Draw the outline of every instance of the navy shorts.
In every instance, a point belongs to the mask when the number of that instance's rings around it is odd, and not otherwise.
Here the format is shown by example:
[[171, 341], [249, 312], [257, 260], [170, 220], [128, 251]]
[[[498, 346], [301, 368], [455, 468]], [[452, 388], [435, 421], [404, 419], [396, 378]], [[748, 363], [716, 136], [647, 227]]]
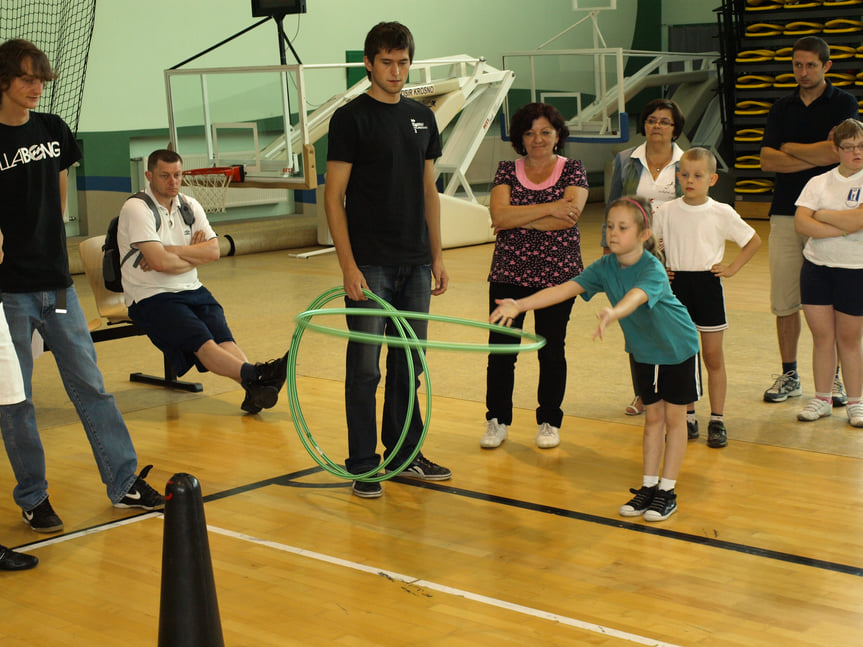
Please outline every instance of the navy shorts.
[[863, 269], [842, 268], [817, 265], [808, 260], [804, 259], [800, 277], [801, 287], [801, 302], [805, 305], [823, 305], [832, 306], [836, 311], [852, 316], [863, 316]]
[[687, 309], [696, 327], [699, 332], [715, 332], [722, 331], [728, 328], [724, 302], [724, 293], [721, 279], [708, 270], [697, 272], [675, 272], [671, 287], [675, 295]]
[[636, 361], [632, 362], [636, 391], [646, 406], [662, 400], [672, 404], [683, 405], [698, 401], [702, 393], [700, 359], [698, 353], [678, 365], [663, 365], [643, 364]]
[[165, 354], [177, 376], [182, 376], [194, 365], [202, 372], [207, 371], [194, 354], [210, 339], [219, 344], [234, 340], [225, 318], [223, 308], [203, 285], [198, 290], [158, 294], [131, 305], [128, 310], [133, 323], [144, 330], [153, 343]]

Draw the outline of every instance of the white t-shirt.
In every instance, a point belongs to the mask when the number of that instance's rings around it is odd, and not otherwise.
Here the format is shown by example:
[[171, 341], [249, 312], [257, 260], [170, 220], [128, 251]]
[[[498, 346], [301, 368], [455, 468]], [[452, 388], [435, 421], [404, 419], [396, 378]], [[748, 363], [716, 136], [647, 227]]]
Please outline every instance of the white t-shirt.
[[[158, 241], [165, 245], [189, 245], [193, 231], [204, 230], [207, 241], [216, 237], [199, 202], [183, 193], [183, 200], [191, 207], [195, 220], [191, 226], [186, 225], [179, 210], [179, 204], [176, 198], [172, 201], [170, 212], [155, 200], [149, 186], [145, 190], [156, 203], [161, 217], [161, 225], [157, 233], [153, 212], [143, 200], [135, 198], [127, 200], [121, 210], [118, 226], [118, 246], [121, 260], [137, 243]], [[135, 266], [136, 253], [123, 264], [121, 270], [126, 306], [160, 293], [189, 291], [202, 287], [195, 268], [181, 274], [170, 274], [153, 270], [146, 272]]]
[[672, 143], [672, 156], [670, 160], [660, 172], [654, 180], [648, 166], [646, 156], [646, 144], [641, 144], [633, 150], [631, 157], [639, 160], [643, 166], [636, 194], [646, 198], [650, 203], [654, 214], [656, 213], [658, 206], [676, 198], [676, 164], [684, 152], [676, 143]]
[[[810, 179], [800, 194], [795, 204], [816, 211], [823, 209], [832, 210], [855, 209], [863, 200], [863, 169], [848, 178], [839, 174], [838, 167]], [[863, 229], [844, 236], [825, 238], [810, 238], [804, 248], [803, 254], [806, 259], [817, 265], [855, 269], [863, 269]]]
[[0, 381], [0, 405], [8, 405], [20, 403], [25, 400], [25, 392], [19, 362], [10, 334], [2, 302], [0, 302], [0, 373], [3, 377]]
[[746, 246], [756, 231], [742, 219], [732, 207], [709, 198], [704, 204], [693, 206], [686, 204], [682, 197], [660, 205], [654, 217], [654, 235], [662, 242], [666, 258], [666, 266], [673, 271], [708, 271], [714, 265], [721, 262], [724, 256], [726, 240], [731, 240], [741, 247]]

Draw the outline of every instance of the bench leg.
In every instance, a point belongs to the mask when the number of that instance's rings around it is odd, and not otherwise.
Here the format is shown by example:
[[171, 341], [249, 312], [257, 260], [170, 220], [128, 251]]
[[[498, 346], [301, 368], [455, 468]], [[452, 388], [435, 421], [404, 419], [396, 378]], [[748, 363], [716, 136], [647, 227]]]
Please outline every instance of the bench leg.
[[131, 373], [129, 379], [133, 382], [142, 383], [191, 392], [201, 392], [203, 389], [202, 383], [181, 381], [175, 374], [167, 358], [168, 357], [164, 357], [164, 377], [162, 378], [141, 373]]

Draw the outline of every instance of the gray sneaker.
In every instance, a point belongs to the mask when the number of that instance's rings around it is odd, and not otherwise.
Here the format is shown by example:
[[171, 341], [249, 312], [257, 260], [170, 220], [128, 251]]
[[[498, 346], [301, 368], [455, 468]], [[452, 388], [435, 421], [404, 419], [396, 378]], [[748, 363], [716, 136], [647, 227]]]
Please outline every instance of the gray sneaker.
[[839, 376], [835, 376], [834, 379], [832, 389], [832, 404], [834, 407], [847, 406], [847, 395], [845, 389]]
[[763, 398], [765, 402], [782, 402], [786, 400], [790, 397], [798, 397], [802, 395], [802, 391], [799, 378], [796, 371], [790, 371], [777, 377], [773, 385], [764, 392]]

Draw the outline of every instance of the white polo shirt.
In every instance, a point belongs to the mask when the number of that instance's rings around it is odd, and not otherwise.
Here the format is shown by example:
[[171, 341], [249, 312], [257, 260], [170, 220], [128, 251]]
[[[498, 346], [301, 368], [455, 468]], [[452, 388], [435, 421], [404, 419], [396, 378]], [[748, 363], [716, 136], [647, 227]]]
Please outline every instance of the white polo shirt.
[[[161, 217], [161, 225], [157, 233], [153, 212], [143, 200], [136, 198], [127, 200], [121, 210], [118, 226], [118, 246], [121, 260], [136, 244], [144, 242], [160, 242], [165, 246], [190, 244], [193, 232], [204, 230], [207, 241], [216, 237], [203, 209], [197, 200], [183, 194], [183, 199], [191, 207], [195, 222], [190, 226], [184, 222], [177, 198], [172, 200], [170, 211], [156, 201], [148, 185], [145, 191], [155, 201]], [[145, 272], [135, 265], [135, 261], [140, 253], [131, 256], [121, 267], [126, 306], [161, 293], [189, 291], [202, 287], [195, 268], [181, 274], [170, 274], [153, 270]]]

